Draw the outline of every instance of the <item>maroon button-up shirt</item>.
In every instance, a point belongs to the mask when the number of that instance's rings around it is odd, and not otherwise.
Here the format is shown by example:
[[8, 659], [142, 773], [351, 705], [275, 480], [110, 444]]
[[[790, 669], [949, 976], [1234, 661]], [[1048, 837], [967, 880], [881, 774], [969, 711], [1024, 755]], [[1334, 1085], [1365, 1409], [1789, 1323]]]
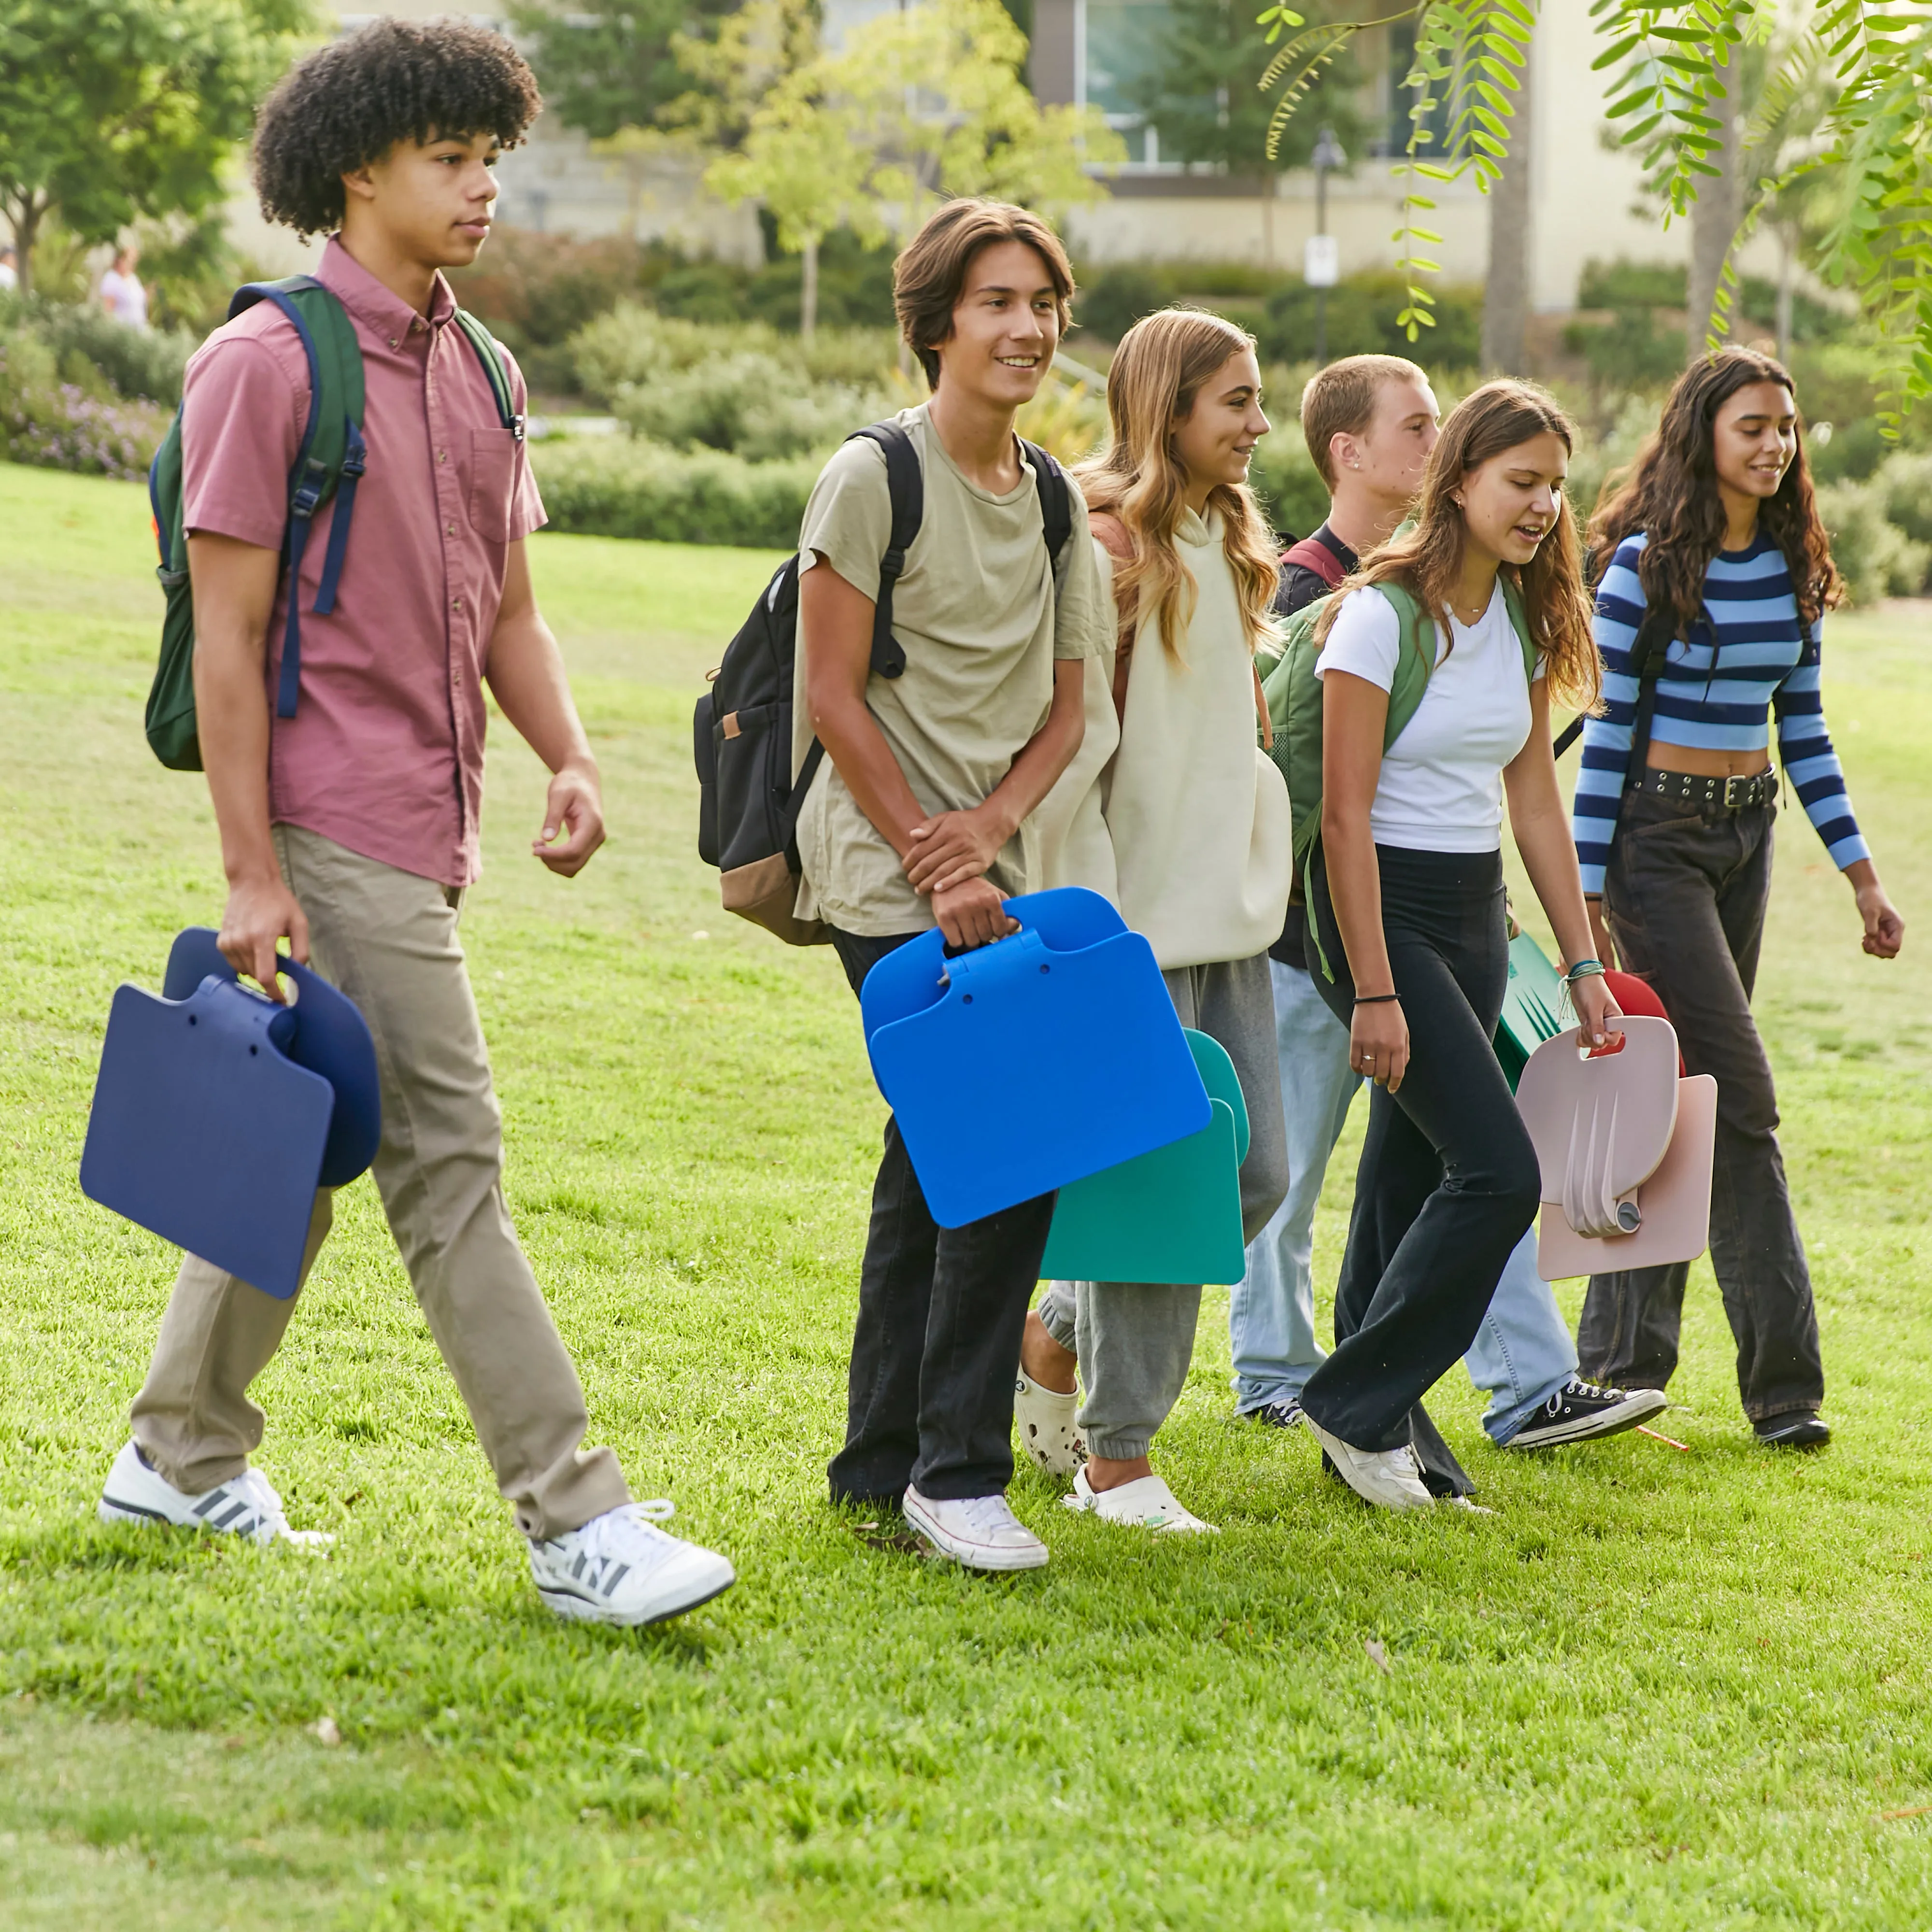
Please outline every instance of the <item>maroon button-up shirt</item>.
[[[502, 594], [508, 548], [545, 520], [521, 442], [502, 425], [486, 372], [454, 320], [454, 298], [440, 275], [428, 317], [420, 316], [331, 240], [316, 275], [345, 304], [364, 352], [367, 453], [334, 611], [312, 614], [335, 504], [317, 514], [301, 568], [301, 690], [294, 718], [272, 718], [269, 780], [272, 820], [311, 830], [359, 854], [450, 886], [466, 885], [478, 877], [486, 706], [482, 682]], [[188, 365], [182, 431], [186, 527], [279, 550], [286, 524], [287, 482], [310, 406], [307, 361], [293, 327], [273, 304], [262, 302], [216, 332]], [[266, 684], [272, 705], [278, 676], [289, 586], [284, 583], [270, 626]], [[520, 410], [524, 384], [512, 364], [512, 384]]]

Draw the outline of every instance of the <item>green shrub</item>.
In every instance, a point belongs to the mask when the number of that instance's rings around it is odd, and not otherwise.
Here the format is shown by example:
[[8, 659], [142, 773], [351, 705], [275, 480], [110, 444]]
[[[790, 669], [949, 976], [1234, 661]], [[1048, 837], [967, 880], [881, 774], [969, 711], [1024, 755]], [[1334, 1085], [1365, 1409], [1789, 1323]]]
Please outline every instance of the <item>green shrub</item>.
[[52, 346], [26, 330], [0, 337], [0, 457], [18, 463], [122, 478], [143, 476], [166, 427], [169, 412], [160, 404], [104, 397], [63, 380]]
[[1583, 356], [1594, 381], [1612, 388], [1666, 387], [1686, 368], [1686, 332], [1682, 327], [1660, 324], [1648, 308], [1621, 310], [1606, 324], [1574, 320], [1565, 326], [1563, 340], [1568, 352]]
[[559, 438], [531, 445], [531, 460], [554, 528], [563, 531], [672, 542], [786, 549], [796, 546], [806, 500], [821, 466], [814, 458], [753, 464], [722, 452], [685, 455], [629, 438]]
[[1171, 304], [1176, 299], [1177, 284], [1172, 271], [1153, 265], [1129, 262], [1097, 270], [1090, 281], [1079, 288], [1076, 298], [1075, 316], [1079, 328], [1106, 343], [1117, 344], [1137, 320]]
[[1855, 604], [1870, 604], [1888, 595], [1916, 595], [1924, 588], [1932, 564], [1932, 545], [1909, 536], [1886, 518], [1884, 490], [1877, 484], [1844, 482], [1826, 484], [1816, 492], [1820, 514], [1831, 538], [1833, 555]]
[[1911, 540], [1932, 544], [1932, 452], [1894, 449], [1879, 466], [1874, 482], [1882, 508], [1887, 519]]
[[[1328, 358], [1377, 352], [1403, 356], [1432, 370], [1472, 369], [1479, 364], [1483, 291], [1478, 285], [1441, 284], [1436, 287], [1435, 325], [1421, 329], [1419, 340], [1412, 344], [1395, 319], [1408, 302], [1403, 279], [1393, 270], [1376, 270], [1351, 276], [1326, 292], [1325, 345]], [[1257, 333], [1264, 359], [1292, 362], [1306, 360], [1314, 353], [1316, 291], [1298, 280], [1285, 284], [1268, 297]]]
[[1624, 259], [1607, 263], [1592, 260], [1586, 262], [1580, 281], [1576, 306], [1582, 310], [1684, 309], [1688, 303], [1688, 270], [1682, 265], [1634, 262]]
[[1308, 451], [1298, 420], [1292, 417], [1274, 428], [1257, 446], [1250, 470], [1250, 482], [1278, 531], [1299, 538], [1311, 535], [1326, 518], [1329, 502], [1328, 493]]
[[614, 410], [637, 436], [682, 450], [700, 446], [734, 452], [754, 463], [828, 449], [852, 429], [892, 412], [896, 406], [880, 387], [866, 388], [842, 382], [812, 382], [793, 362], [771, 353], [743, 350], [711, 356], [688, 366], [618, 386], [612, 397]]
[[92, 394], [148, 400], [172, 407], [180, 401], [184, 368], [200, 338], [189, 332], [140, 331], [126, 326], [92, 302], [68, 304], [37, 295], [0, 296], [0, 338], [24, 332], [48, 345], [66, 379]]

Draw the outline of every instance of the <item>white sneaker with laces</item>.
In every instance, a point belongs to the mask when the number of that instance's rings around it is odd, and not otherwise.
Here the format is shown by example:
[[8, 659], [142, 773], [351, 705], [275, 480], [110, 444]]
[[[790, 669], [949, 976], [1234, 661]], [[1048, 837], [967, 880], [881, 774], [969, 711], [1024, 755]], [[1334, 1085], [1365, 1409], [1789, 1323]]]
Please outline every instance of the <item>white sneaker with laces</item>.
[[1061, 1478], [1074, 1475], [1085, 1459], [1085, 1446], [1075, 1421], [1079, 1399], [1077, 1390], [1063, 1394], [1037, 1384], [1022, 1370], [1017, 1372], [1014, 1407], [1015, 1420], [1021, 1444], [1027, 1456], [1048, 1475]]
[[550, 1540], [530, 1539], [530, 1561], [533, 1578], [544, 1602], [560, 1616], [625, 1628], [651, 1624], [681, 1615], [719, 1595], [735, 1581], [735, 1569], [723, 1556], [672, 1536], [656, 1526], [674, 1514], [674, 1504], [664, 1499], [622, 1504]]
[[254, 1468], [199, 1495], [181, 1492], [165, 1480], [131, 1439], [115, 1459], [96, 1510], [102, 1522], [152, 1522], [242, 1536], [261, 1545], [281, 1541], [307, 1550], [326, 1550], [335, 1539], [326, 1532], [293, 1530], [290, 1526], [280, 1496], [263, 1474]]
[[1063, 1499], [1065, 1506], [1077, 1511], [1094, 1514], [1102, 1520], [1162, 1533], [1219, 1534], [1218, 1528], [1194, 1516], [1179, 1503], [1163, 1479], [1151, 1474], [1102, 1492], [1093, 1490], [1084, 1467], [1076, 1477], [1073, 1494]]
[[992, 1572], [1018, 1571], [1045, 1567], [1050, 1556], [1047, 1546], [1015, 1516], [1003, 1493], [963, 1499], [929, 1499], [909, 1485], [902, 1499], [906, 1524], [941, 1555], [974, 1570]]
[[1345, 1483], [1365, 1501], [1379, 1507], [1397, 1509], [1433, 1508], [1436, 1499], [1422, 1480], [1413, 1448], [1407, 1444], [1388, 1452], [1370, 1452], [1347, 1444], [1321, 1426], [1304, 1410], [1304, 1423], [1326, 1452]]

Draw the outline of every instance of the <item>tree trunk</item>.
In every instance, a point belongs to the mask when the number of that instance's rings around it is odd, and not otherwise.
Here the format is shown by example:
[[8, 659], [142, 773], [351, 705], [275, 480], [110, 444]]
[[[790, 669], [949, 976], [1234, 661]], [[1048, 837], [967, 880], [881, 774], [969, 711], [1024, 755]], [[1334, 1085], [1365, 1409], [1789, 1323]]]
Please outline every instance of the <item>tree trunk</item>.
[[[1721, 141], [1708, 159], [1720, 171], [1714, 176], [1700, 176], [1690, 218], [1691, 242], [1687, 302], [1687, 349], [1691, 358], [1703, 353], [1721, 274], [1738, 227], [1742, 206], [1741, 158], [1742, 76], [1736, 52], [1725, 74], [1726, 94], [1712, 96], [1708, 109], [1722, 124]], [[1720, 339], [1728, 338], [1735, 312], [1717, 332]]]
[[818, 298], [819, 240], [815, 236], [808, 238], [801, 252], [801, 277], [800, 320], [800, 332], [802, 341], [808, 344], [814, 338]]
[[1780, 224], [1778, 230], [1780, 245], [1780, 270], [1776, 295], [1775, 326], [1778, 359], [1788, 364], [1792, 338], [1793, 302], [1798, 238], [1791, 225]]
[[24, 297], [32, 292], [33, 254], [40, 224], [49, 205], [30, 190], [8, 206], [7, 211], [15, 248], [19, 293]]
[[1490, 190], [1490, 244], [1481, 330], [1480, 358], [1485, 373], [1518, 376], [1525, 374], [1525, 335], [1530, 300], [1531, 177], [1534, 153], [1533, 58], [1522, 73], [1501, 176]]

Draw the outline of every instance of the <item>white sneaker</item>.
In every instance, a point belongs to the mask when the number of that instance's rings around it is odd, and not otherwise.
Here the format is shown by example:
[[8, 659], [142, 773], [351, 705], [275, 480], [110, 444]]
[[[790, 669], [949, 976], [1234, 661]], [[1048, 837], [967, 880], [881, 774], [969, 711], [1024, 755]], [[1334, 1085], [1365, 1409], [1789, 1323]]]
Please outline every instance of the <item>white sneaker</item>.
[[1047, 1546], [1015, 1516], [1003, 1494], [962, 1499], [931, 1499], [908, 1485], [902, 1502], [906, 1523], [940, 1554], [975, 1570], [997, 1572], [1016, 1571], [1045, 1567], [1050, 1556]]
[[1413, 1448], [1408, 1444], [1387, 1452], [1372, 1452], [1353, 1448], [1329, 1432], [1304, 1412], [1304, 1422], [1330, 1458], [1342, 1480], [1364, 1500], [1384, 1508], [1406, 1509], [1433, 1508], [1436, 1498], [1422, 1481]]
[[1079, 1399], [1077, 1391], [1061, 1394], [1036, 1383], [1022, 1370], [1017, 1372], [1014, 1407], [1015, 1420], [1022, 1449], [1030, 1459], [1048, 1475], [1061, 1478], [1074, 1475], [1086, 1457], [1085, 1444], [1075, 1421]]
[[1064, 1506], [1077, 1511], [1095, 1514], [1101, 1520], [1166, 1533], [1219, 1534], [1218, 1528], [1196, 1518], [1179, 1503], [1163, 1479], [1152, 1474], [1100, 1492], [1092, 1489], [1084, 1467], [1076, 1476], [1073, 1493], [1064, 1499]]
[[291, 1529], [278, 1493], [261, 1472], [253, 1468], [205, 1492], [194, 1496], [176, 1490], [160, 1475], [130, 1439], [115, 1460], [98, 1505], [97, 1514], [102, 1522], [160, 1522], [185, 1528], [237, 1534], [263, 1545], [280, 1540], [306, 1549], [327, 1549], [335, 1540], [329, 1533]]
[[598, 1515], [580, 1527], [545, 1540], [530, 1539], [530, 1561], [534, 1580], [544, 1604], [560, 1616], [622, 1627], [647, 1624], [680, 1616], [718, 1596], [735, 1582], [735, 1569], [723, 1556], [669, 1534], [656, 1526], [675, 1513], [670, 1501], [629, 1503]]

